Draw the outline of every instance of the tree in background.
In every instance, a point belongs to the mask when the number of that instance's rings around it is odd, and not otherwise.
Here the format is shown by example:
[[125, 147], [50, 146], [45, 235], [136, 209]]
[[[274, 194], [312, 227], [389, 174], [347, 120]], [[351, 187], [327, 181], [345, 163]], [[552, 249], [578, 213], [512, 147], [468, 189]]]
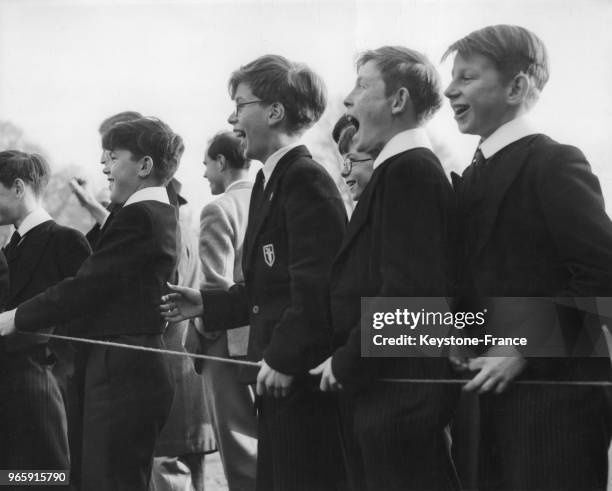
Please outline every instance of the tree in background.
[[[73, 164], [65, 166], [58, 170], [48, 157], [45, 151], [38, 145], [28, 140], [24, 135], [23, 130], [10, 121], [0, 121], [0, 151], [9, 150], [18, 150], [42, 155], [50, 164], [52, 171], [51, 177], [43, 198], [45, 208], [58, 223], [75, 228], [84, 233], [92, 227], [92, 219], [79, 205], [68, 184], [71, 178], [80, 174], [79, 167]], [[0, 226], [0, 245], [5, 244], [12, 233], [12, 226]]]

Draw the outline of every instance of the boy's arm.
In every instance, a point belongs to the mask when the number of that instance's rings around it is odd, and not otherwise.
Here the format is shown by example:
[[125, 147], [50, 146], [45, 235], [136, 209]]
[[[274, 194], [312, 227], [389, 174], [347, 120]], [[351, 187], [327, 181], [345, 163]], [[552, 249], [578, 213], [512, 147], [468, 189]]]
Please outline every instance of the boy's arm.
[[129, 206], [119, 211], [106, 231], [98, 250], [84, 261], [74, 277], [68, 278], [21, 304], [16, 311], [15, 323], [18, 330], [31, 331], [57, 324], [62, 324], [83, 316], [95, 314], [108, 308], [109, 303], [125, 294], [134, 284], [134, 278], [141, 274], [144, 264], [149, 258], [153, 240], [151, 219], [147, 213], [138, 206]]
[[600, 184], [581, 151], [575, 147], [559, 145], [539, 170], [537, 182], [540, 201], [544, 216], [562, 261], [570, 275], [566, 285], [557, 295], [563, 297], [612, 296], [612, 224], [605, 211]]

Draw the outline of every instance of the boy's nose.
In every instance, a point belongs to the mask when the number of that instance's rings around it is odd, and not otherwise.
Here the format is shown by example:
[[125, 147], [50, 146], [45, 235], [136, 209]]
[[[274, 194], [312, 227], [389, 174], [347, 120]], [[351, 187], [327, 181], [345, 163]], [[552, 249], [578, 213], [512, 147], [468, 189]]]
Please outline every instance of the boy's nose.
[[458, 93], [455, 86], [453, 82], [451, 82], [445, 90], [444, 92], [444, 96], [450, 99], [457, 96], [459, 94]]
[[353, 96], [353, 91], [351, 91], [346, 97], [343, 102], [344, 105], [347, 109], [353, 106], [354, 105]]

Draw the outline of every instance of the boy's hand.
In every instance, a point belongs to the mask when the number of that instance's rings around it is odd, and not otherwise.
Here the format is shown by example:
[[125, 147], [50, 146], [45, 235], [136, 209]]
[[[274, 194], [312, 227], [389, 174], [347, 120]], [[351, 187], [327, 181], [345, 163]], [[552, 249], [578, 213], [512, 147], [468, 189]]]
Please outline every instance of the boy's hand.
[[196, 289], [174, 285], [167, 283], [168, 287], [175, 292], [162, 296], [160, 308], [161, 314], [164, 319], [171, 322], [178, 322], [203, 315], [203, 304], [200, 291]]
[[99, 203], [88, 189], [84, 180], [76, 178], [72, 178], [69, 182], [70, 187], [80, 203], [92, 216], [98, 224], [103, 224], [109, 214], [108, 210], [100, 203]]
[[318, 366], [310, 370], [309, 373], [312, 375], [321, 375], [320, 390], [324, 392], [328, 392], [337, 391], [343, 388], [341, 384], [337, 380], [333, 374], [331, 360], [332, 362], [332, 357], [330, 356], [323, 362]]
[[291, 375], [284, 374], [273, 369], [262, 359], [260, 369], [257, 378], [256, 393], [260, 396], [267, 394], [273, 397], [279, 398], [286, 397], [289, 392], [294, 379], [295, 378]]
[[15, 319], [16, 309], [11, 310], [0, 314], [0, 336], [6, 336], [15, 332], [16, 330], [14, 319]]
[[470, 391], [477, 391], [481, 394], [486, 392], [493, 391], [498, 394], [504, 391], [510, 383], [515, 378], [523, 371], [527, 362], [523, 356], [513, 347], [495, 347], [487, 351], [487, 356], [478, 357], [470, 360], [468, 366], [469, 370], [478, 372], [474, 378], [464, 386], [463, 390]]

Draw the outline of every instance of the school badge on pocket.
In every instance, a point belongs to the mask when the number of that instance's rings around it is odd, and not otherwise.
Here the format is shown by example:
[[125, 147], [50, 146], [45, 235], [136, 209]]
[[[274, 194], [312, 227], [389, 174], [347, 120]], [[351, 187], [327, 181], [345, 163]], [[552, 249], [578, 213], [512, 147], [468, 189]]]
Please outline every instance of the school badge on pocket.
[[272, 267], [275, 261], [275, 253], [273, 244], [268, 244], [263, 246], [263, 253], [264, 259], [266, 263], [269, 267]]

